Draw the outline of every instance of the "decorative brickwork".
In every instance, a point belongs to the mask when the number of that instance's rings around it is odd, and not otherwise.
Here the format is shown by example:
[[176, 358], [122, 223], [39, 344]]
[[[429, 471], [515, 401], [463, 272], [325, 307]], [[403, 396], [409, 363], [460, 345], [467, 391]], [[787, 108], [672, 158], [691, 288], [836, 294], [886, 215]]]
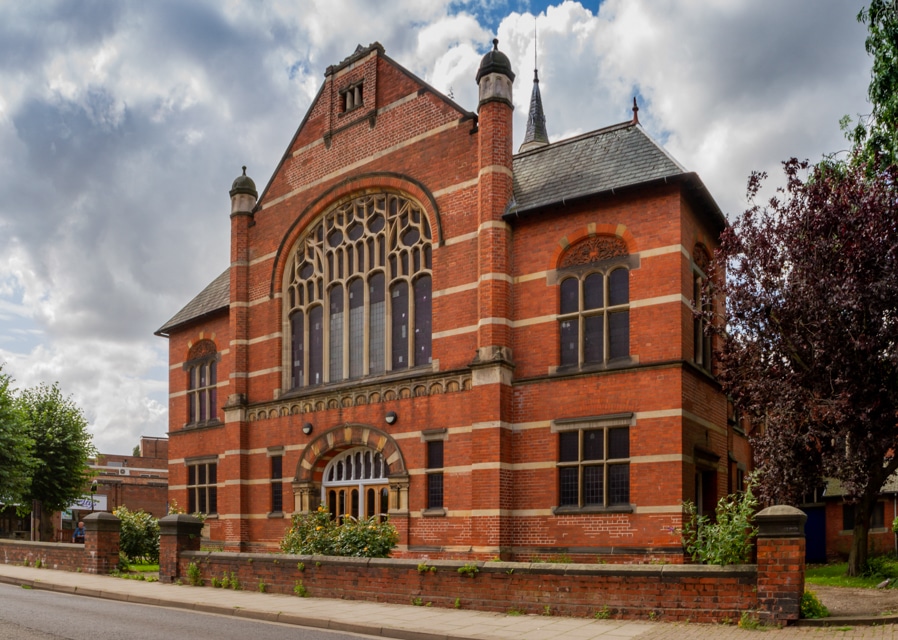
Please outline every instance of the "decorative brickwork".
[[621, 238], [614, 236], [594, 236], [581, 241], [570, 248], [562, 257], [559, 266], [561, 268], [590, 264], [617, 257], [626, 256], [628, 252], [626, 244]]

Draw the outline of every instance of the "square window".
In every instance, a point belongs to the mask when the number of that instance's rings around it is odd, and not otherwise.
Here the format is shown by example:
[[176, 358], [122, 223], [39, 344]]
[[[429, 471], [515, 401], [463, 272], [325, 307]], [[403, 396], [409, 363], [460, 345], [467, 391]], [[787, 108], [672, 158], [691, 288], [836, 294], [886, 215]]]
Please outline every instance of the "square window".
[[187, 484], [188, 498], [188, 510], [191, 514], [197, 512], [206, 514], [217, 513], [217, 463], [213, 462], [188, 464], [188, 480]]
[[604, 428], [563, 431], [559, 433], [558, 475], [559, 507], [604, 507], [628, 505], [630, 501], [629, 450], [629, 428], [625, 427]]

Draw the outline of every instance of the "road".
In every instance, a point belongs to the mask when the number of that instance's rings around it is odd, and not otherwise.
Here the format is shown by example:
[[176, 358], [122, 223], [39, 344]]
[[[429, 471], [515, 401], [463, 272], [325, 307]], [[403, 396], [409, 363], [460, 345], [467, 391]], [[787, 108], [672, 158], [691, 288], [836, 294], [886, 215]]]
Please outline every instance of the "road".
[[357, 640], [371, 636], [324, 631], [274, 623], [270, 623], [168, 608], [141, 605], [23, 588], [0, 584], [0, 639], [31, 640], [155, 640], [161, 638], [215, 638], [219, 640], [287, 640]]

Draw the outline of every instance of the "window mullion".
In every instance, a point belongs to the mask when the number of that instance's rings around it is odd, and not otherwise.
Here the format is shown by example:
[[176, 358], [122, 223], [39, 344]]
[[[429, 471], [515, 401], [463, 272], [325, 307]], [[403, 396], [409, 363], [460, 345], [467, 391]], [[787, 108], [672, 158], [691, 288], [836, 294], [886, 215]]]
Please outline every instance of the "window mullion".
[[415, 291], [411, 273], [411, 255], [409, 255], [410, 266], [409, 269], [410, 273], [408, 282], [407, 327], [407, 334], [406, 338], [407, 346], [407, 368], [411, 368], [415, 366], [415, 335], [413, 322], [415, 317]]
[[[350, 327], [351, 323], [350, 312], [350, 297], [349, 282], [348, 279], [340, 282], [343, 290], [343, 298], [342, 315], [343, 319], [342, 334], [342, 346], [341, 350], [342, 356], [342, 380], [350, 380], [350, 363], [352, 347], [350, 341]], [[348, 251], [341, 251], [342, 259], [347, 260]], [[348, 274], [348, 264], [344, 264], [344, 273]]]
[[[578, 432], [578, 507], [583, 507], [584, 505], [585, 482], [584, 475], [584, 442], [585, 432], [581, 428]], [[582, 301], [581, 303], [581, 310], [582, 308]]]

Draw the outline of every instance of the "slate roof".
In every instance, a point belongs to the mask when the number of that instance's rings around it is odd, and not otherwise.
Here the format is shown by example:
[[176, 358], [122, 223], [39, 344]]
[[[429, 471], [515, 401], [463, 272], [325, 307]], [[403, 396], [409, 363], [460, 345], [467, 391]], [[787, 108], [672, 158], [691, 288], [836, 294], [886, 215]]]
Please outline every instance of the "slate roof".
[[[826, 480], [826, 487], [824, 497], [828, 498], [843, 497], [845, 492], [839, 480], [830, 478]], [[885, 482], [878, 493], [882, 494], [898, 494], [898, 474], [892, 474]]]
[[161, 336], [167, 336], [169, 331], [173, 328], [211, 313], [228, 307], [230, 302], [230, 286], [229, 269], [227, 269], [220, 275], [159, 329], [154, 334]]
[[630, 121], [557, 142], [518, 154], [513, 159], [513, 200], [505, 216], [506, 220], [549, 205], [569, 202], [578, 198], [617, 191], [649, 183], [668, 181], [682, 181], [697, 191], [718, 225], [726, 225], [724, 217], [696, 174], [688, 172], [645, 132], [639, 124]]

